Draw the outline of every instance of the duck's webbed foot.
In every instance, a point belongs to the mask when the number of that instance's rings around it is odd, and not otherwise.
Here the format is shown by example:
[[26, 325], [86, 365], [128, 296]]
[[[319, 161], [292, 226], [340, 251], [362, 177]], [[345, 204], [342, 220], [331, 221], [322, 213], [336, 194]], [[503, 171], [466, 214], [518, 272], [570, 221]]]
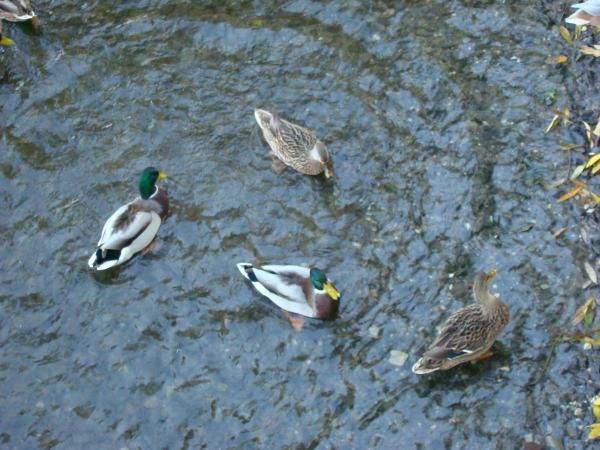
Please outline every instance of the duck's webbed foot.
[[302, 330], [304, 322], [304, 317], [300, 315], [288, 312], [288, 311], [283, 310], [284, 315], [289, 321], [295, 331], [299, 332]]
[[272, 161], [272, 162], [271, 166], [274, 172], [279, 175], [280, 174], [286, 169], [286, 165], [278, 159], [275, 155], [271, 155]]

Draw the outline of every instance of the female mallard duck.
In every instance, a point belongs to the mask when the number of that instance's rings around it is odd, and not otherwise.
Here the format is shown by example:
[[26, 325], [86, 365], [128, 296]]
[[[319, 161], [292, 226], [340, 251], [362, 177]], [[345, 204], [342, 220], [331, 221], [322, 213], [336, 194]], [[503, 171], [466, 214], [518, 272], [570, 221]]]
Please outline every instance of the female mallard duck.
[[98, 270], [104, 270], [121, 264], [129, 260], [137, 253], [148, 247], [154, 239], [162, 222], [167, 217], [169, 203], [166, 191], [155, 185], [158, 180], [166, 178], [165, 174], [152, 167], [145, 168], [140, 176], [139, 185], [140, 197], [122, 206], [113, 213], [104, 225], [96, 250], [88, 262], [89, 267]]
[[450, 316], [434, 341], [426, 352], [412, 367], [412, 371], [417, 374], [424, 374], [440, 370], [446, 370], [464, 362], [477, 360], [492, 356], [488, 351], [509, 320], [509, 312], [507, 307], [500, 299], [489, 292], [489, 286], [498, 271], [494, 269], [487, 273], [481, 272], [477, 274], [473, 287], [474, 298], [476, 302], [460, 309]]
[[576, 7], [577, 11], [564, 20], [567, 21], [565, 22], [577, 25], [586, 25], [590, 24], [600, 28], [600, 0], [588, 0], [584, 2], [571, 5], [572, 9]]
[[[18, 22], [30, 20], [34, 20], [36, 17], [35, 13], [32, 8], [30, 0], [0, 0], [0, 44], [5, 45], [10, 45], [14, 42], [2, 35], [2, 20], [5, 20], [13, 22]], [[37, 25], [37, 21], [34, 24], [35, 27]]]
[[257, 267], [247, 263], [237, 263], [238, 268], [243, 275], [252, 282], [255, 288], [283, 310], [303, 316], [325, 320], [334, 319], [338, 311], [341, 294], [327, 277], [323, 271], [317, 268], [306, 268], [301, 266], [287, 265], [268, 265]]
[[[272, 154], [284, 163], [302, 173], [309, 175], [317, 175], [323, 172], [328, 179], [333, 175], [333, 165], [331, 157], [325, 145], [310, 130], [291, 123], [265, 110], [256, 109], [254, 113], [256, 120], [262, 131], [265, 139], [271, 148]], [[278, 172], [284, 171], [285, 166], [273, 159], [273, 168]]]

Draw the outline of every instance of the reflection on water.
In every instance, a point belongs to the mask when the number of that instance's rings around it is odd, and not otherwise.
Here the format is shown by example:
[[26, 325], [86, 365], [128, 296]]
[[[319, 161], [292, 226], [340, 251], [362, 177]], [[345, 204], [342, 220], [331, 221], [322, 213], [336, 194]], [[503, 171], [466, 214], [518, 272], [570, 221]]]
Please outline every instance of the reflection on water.
[[[562, 92], [563, 76], [545, 63], [558, 41], [529, 5], [487, 1], [371, 2], [187, 2], [126, 0], [118, 5], [53, 1], [36, 5], [45, 27], [38, 36], [25, 25], [4, 25], [17, 45], [0, 49], [1, 197], [8, 213], [0, 217], [4, 256], [0, 261], [1, 441], [6, 448], [279, 448], [397, 448], [400, 439], [405, 448], [513, 448], [527, 439], [581, 448], [585, 421], [573, 418], [573, 407], [596, 393], [582, 383], [581, 367], [598, 368], [576, 346], [560, 346], [539, 383], [554, 328], [575, 310], [580, 295], [575, 232], [554, 240], [552, 231], [571, 224], [563, 204], [556, 204], [540, 181], [558, 176], [555, 162], [563, 158], [544, 131], [548, 92]], [[471, 301], [469, 286], [476, 271], [499, 267], [495, 289], [509, 306], [513, 318], [489, 360], [448, 373], [416, 378], [409, 369], [449, 313]], [[168, 172], [172, 214], [159, 230], [159, 249], [109, 274], [90, 274], [85, 263], [107, 216], [135, 194], [138, 171], [153, 164]], [[310, 321], [296, 334], [279, 311], [246, 284], [234, 265], [240, 261], [320, 265], [345, 295], [337, 322]], [[268, 150], [252, 115], [259, 106], [314, 129], [333, 153], [336, 179], [304, 177], [288, 169], [280, 177], [271, 171]], [[401, 368], [388, 363], [391, 349], [410, 354]]]

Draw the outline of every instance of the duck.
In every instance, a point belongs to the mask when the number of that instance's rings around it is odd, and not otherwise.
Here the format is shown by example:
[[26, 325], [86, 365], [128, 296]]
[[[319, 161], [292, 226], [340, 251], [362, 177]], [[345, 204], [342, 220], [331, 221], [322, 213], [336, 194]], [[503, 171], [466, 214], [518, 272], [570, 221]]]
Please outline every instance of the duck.
[[2, 20], [13, 22], [18, 22], [32, 20], [36, 28], [38, 24], [37, 18], [29, 0], [0, 0], [0, 45], [12, 45], [14, 42], [10, 39], [2, 35]]
[[255, 266], [249, 263], [238, 263], [237, 266], [242, 275], [252, 283], [256, 290], [265, 296], [283, 310], [295, 314], [314, 319], [333, 320], [337, 315], [341, 298], [341, 294], [323, 271], [317, 267], [310, 268], [294, 265], [273, 265]]
[[490, 293], [490, 284], [498, 272], [495, 268], [488, 272], [480, 272], [476, 275], [473, 287], [473, 294], [475, 302], [454, 312], [446, 321], [436, 338], [420, 359], [413, 365], [412, 370], [415, 374], [425, 374], [440, 370], [447, 370], [465, 362], [488, 358], [492, 354], [489, 349], [509, 321], [509, 311], [507, 306], [496, 296]]
[[576, 25], [586, 25], [590, 24], [600, 28], [600, 0], [588, 0], [584, 2], [571, 5], [572, 9], [576, 7], [577, 11], [565, 19], [565, 22]]
[[279, 174], [288, 166], [306, 175], [318, 175], [324, 172], [326, 178], [330, 178], [334, 175], [332, 158], [325, 144], [315, 136], [311, 130], [292, 123], [272, 113], [262, 109], [255, 109], [254, 114], [257, 122], [262, 131], [264, 137], [270, 147], [273, 157], [273, 169]]
[[102, 229], [101, 236], [96, 249], [89, 259], [88, 264], [91, 269], [102, 271], [125, 263], [136, 254], [148, 248], [152, 243], [157, 234], [161, 224], [168, 214], [169, 202], [166, 190], [159, 188], [156, 184], [158, 180], [166, 178], [166, 174], [153, 167], [147, 167], [142, 172], [139, 179], [139, 197], [117, 209], [108, 219]]

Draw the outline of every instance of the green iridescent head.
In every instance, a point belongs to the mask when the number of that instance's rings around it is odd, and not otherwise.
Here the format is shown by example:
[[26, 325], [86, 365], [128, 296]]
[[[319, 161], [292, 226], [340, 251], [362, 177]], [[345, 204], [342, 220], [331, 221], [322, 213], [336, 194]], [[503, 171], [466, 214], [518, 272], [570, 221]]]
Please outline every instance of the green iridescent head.
[[139, 188], [140, 194], [143, 199], [147, 199], [154, 193], [157, 180], [163, 179], [167, 177], [165, 173], [161, 172], [153, 167], [148, 167], [143, 170], [140, 176], [139, 183]]
[[310, 280], [313, 285], [316, 289], [320, 291], [324, 291], [334, 300], [338, 300], [341, 296], [340, 292], [336, 289], [332, 282], [328, 279], [324, 272], [318, 268], [312, 268], [310, 271]]

